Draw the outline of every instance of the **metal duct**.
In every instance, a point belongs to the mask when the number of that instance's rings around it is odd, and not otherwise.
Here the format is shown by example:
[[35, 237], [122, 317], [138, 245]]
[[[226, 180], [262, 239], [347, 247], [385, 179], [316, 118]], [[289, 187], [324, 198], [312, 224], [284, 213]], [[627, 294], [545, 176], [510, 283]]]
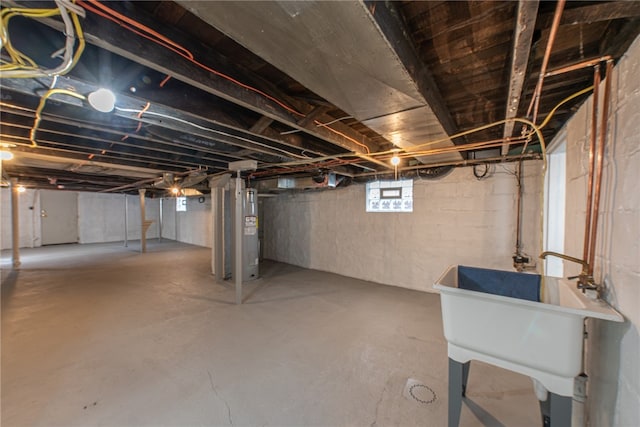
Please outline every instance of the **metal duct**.
[[320, 180], [315, 177], [303, 177], [299, 178], [287, 177], [280, 177], [272, 179], [258, 181], [256, 184], [257, 189], [261, 192], [276, 191], [301, 190], [327, 188], [335, 188], [338, 183], [335, 173], [329, 172]]
[[185, 177], [180, 181], [179, 185], [183, 188], [187, 188], [193, 186], [202, 182], [207, 178], [207, 172], [198, 170], [191, 172]]
[[163, 173], [161, 178], [157, 181], [152, 184], [153, 187], [164, 189], [168, 189], [172, 187], [175, 183], [175, 178], [173, 173]]
[[[399, 147], [406, 147], [448, 137], [443, 126], [407, 69], [403, 60], [385, 35], [364, 3], [352, 1], [335, 2], [317, 1], [262, 1], [210, 2], [178, 0], [181, 5], [316, 93], [340, 108]], [[461, 159], [460, 153], [449, 153], [421, 159], [427, 163]], [[428, 148], [451, 146], [452, 141], [447, 141]]]

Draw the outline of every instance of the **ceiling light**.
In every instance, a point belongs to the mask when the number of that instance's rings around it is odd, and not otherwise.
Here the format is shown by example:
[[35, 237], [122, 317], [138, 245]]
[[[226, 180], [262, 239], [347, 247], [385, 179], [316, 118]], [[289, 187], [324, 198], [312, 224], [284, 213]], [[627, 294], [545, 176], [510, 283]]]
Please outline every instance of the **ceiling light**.
[[87, 98], [88, 101], [91, 106], [98, 111], [107, 113], [112, 111], [114, 109], [116, 100], [115, 96], [112, 91], [107, 89], [101, 88], [89, 94]]
[[177, 195], [180, 193], [180, 189], [177, 187], [172, 187], [171, 190], [172, 194]]
[[400, 161], [400, 158], [396, 155], [394, 155], [391, 159], [391, 163], [394, 167], [395, 166], [399, 165]]
[[19, 193], [23, 193], [27, 190], [26, 189], [23, 185], [19, 185], [17, 188], [17, 190]]
[[0, 160], [9, 160], [13, 159], [14, 155], [9, 151], [4, 150], [0, 150]]

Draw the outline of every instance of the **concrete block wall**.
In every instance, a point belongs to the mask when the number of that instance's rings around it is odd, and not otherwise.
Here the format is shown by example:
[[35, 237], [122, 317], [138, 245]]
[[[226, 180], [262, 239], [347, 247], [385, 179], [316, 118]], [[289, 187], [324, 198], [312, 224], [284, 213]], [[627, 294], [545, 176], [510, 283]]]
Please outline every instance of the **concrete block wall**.
[[165, 198], [163, 202], [163, 214], [162, 237], [190, 244], [207, 247], [212, 247], [212, 230], [211, 207], [211, 199], [210, 195], [206, 195], [203, 202], [200, 202], [200, 197], [187, 197], [187, 211], [176, 212], [176, 198]]
[[[588, 424], [592, 426], [636, 426], [640, 424], [640, 193], [638, 187], [640, 183], [640, 88], [638, 77], [640, 73], [640, 37], [634, 43], [615, 68], [612, 77], [612, 92], [600, 211], [594, 275], [597, 281], [607, 285], [606, 300], [623, 314], [627, 320], [622, 324], [600, 321], [589, 321], [590, 333], [587, 372], [590, 377], [588, 405]], [[567, 180], [565, 244], [565, 253], [582, 257], [583, 247], [588, 164], [588, 149], [590, 134], [590, 114], [593, 98], [590, 98], [567, 124]], [[580, 267], [565, 262], [565, 275], [578, 274]]]
[[187, 197], [187, 212], [176, 212], [177, 216], [177, 240], [183, 242], [200, 246], [208, 247], [212, 247], [212, 230], [211, 207], [211, 200], [210, 196], [204, 196], [204, 201], [200, 203], [200, 197]]
[[[78, 202], [78, 228], [79, 244], [109, 242], [124, 240], [125, 195], [77, 192]], [[41, 246], [40, 199], [38, 190], [31, 190], [27, 189], [19, 198], [20, 247], [27, 248]], [[11, 194], [9, 189], [3, 188], [0, 192], [1, 201], [0, 212], [0, 221], [1, 249], [11, 248], [12, 241], [11, 232]], [[140, 239], [140, 210], [139, 196], [129, 195], [125, 197], [128, 205], [128, 240], [134, 240]], [[145, 202], [146, 212], [146, 218], [154, 221], [147, 233], [147, 238], [158, 238], [159, 200], [147, 198]]]
[[[356, 185], [332, 191], [286, 194], [264, 200], [264, 257], [309, 268], [327, 271], [384, 284], [428, 291], [447, 266], [457, 264], [510, 269], [515, 246], [516, 212], [516, 180], [513, 175], [515, 164], [495, 166], [490, 177], [480, 181], [473, 176], [471, 168], [459, 168], [440, 180], [418, 180], [414, 182], [414, 213], [365, 213], [365, 185]], [[523, 230], [524, 250], [534, 257], [539, 253], [541, 238], [539, 209], [542, 189], [541, 161], [524, 162], [525, 183]]]
[[[38, 191], [27, 189], [25, 192], [20, 194], [19, 199], [20, 247], [33, 248], [41, 245], [40, 211], [40, 200]], [[12, 248], [11, 201], [11, 190], [3, 187], [0, 191], [0, 239], [1, 249]]]

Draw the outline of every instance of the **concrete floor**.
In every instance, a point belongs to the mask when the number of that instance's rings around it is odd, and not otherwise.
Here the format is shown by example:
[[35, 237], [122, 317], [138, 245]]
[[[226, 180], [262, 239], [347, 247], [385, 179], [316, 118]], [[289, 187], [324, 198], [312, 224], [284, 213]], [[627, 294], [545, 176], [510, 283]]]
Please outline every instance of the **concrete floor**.
[[[151, 241], [146, 254], [137, 253], [135, 244], [70, 245], [23, 250], [21, 271], [11, 273], [7, 257], [2, 260], [2, 426], [131, 426], [135, 425], [336, 426], [447, 426], [447, 359], [438, 295], [391, 287], [272, 262], [262, 265], [262, 277], [245, 288], [246, 304], [235, 306], [233, 286], [213, 283], [208, 249], [166, 241]], [[541, 426], [537, 403], [529, 378], [473, 361], [461, 426]]]

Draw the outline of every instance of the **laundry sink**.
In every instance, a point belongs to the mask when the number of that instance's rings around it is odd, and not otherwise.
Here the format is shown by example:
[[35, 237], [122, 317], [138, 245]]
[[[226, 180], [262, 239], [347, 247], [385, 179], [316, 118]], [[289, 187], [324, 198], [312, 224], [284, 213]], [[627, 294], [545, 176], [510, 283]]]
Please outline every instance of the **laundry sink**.
[[[454, 265], [448, 268], [434, 286], [441, 294], [444, 334], [448, 344], [448, 354], [450, 361], [450, 393], [453, 382], [460, 380], [463, 384], [454, 384], [464, 397], [470, 360], [477, 360], [529, 376], [538, 381], [546, 390], [559, 396], [573, 396], [574, 378], [582, 372], [583, 322], [585, 318], [594, 318], [618, 322], [622, 322], [624, 318], [604, 301], [591, 299], [578, 290], [575, 283], [564, 279], [525, 273], [518, 273]], [[455, 369], [459, 369], [460, 375], [456, 376], [451, 376]], [[567, 398], [569, 409], [570, 418], [570, 398]]]
[[[472, 360], [480, 360], [536, 378], [549, 391], [565, 396], [573, 395], [573, 380], [581, 371], [583, 336], [583, 320], [588, 317], [620, 322], [624, 318], [604, 301], [591, 299], [576, 288], [575, 282], [553, 277], [459, 266], [455, 265], [448, 268], [434, 286], [441, 294], [444, 335], [448, 342], [449, 357], [462, 363]], [[540, 302], [466, 289], [459, 287], [459, 269], [465, 268], [489, 273], [489, 281], [491, 272], [502, 275], [506, 273], [517, 279], [521, 276], [540, 277]]]

